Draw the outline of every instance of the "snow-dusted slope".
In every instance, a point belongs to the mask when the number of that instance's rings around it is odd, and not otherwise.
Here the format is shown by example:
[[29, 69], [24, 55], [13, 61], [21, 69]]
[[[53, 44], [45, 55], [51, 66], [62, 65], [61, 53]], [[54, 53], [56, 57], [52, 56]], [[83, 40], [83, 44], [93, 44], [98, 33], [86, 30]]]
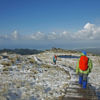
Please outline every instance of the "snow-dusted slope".
[[[82, 89], [78, 84], [78, 75], [76, 75], [75, 71], [77, 60], [76, 58], [72, 59], [74, 58], [57, 58], [58, 60], [57, 59], [57, 64], [54, 66], [57, 66], [61, 68], [62, 68], [70, 73], [71, 79], [68, 81], [69, 85], [67, 89], [66, 90], [66, 94], [62, 100], [71, 99], [71, 100], [75, 99], [75, 98], [79, 100], [82, 99], [87, 99], [85, 100], [89, 99], [98, 100], [99, 96], [98, 92], [99, 93], [100, 92], [96, 89], [99, 89], [99, 84], [97, 87], [93, 82], [92, 80], [92, 84], [90, 79], [89, 81], [89, 85], [87, 91], [82, 90]], [[37, 58], [41, 60], [40, 61], [46, 64], [53, 65], [52, 59], [54, 55], [55, 54], [58, 56], [61, 55], [70, 55], [66, 53], [67, 54], [63, 53], [54, 53], [47, 52], [49, 53], [45, 53], [41, 55], [37, 55], [36, 59]], [[97, 97], [94, 91], [93, 93], [94, 89], [93, 91], [93, 86], [95, 86], [95, 88], [97, 91]], [[89, 56], [89, 59], [90, 57], [93, 61], [94, 64], [94, 58], [93, 56]], [[93, 75], [93, 72], [89, 75], [89, 78], [92, 78], [90, 75]], [[74, 56], [76, 55], [77, 56], [80, 56], [77, 54], [70, 54]], [[96, 56], [95, 58], [97, 59]], [[94, 66], [93, 69], [94, 71]], [[85, 97], [83, 96], [86, 95]], [[95, 65], [97, 65], [96, 63]], [[100, 82], [99, 80], [98, 82]], [[90, 85], [91, 84], [93, 85]]]
[[[11, 56], [13, 55], [8, 55], [8, 58], [5, 59], [1, 58], [0, 63], [0, 100], [23, 100], [63, 100], [61, 99], [66, 93], [66, 88], [71, 87], [78, 86], [72, 85], [73, 82], [77, 82], [78, 81], [78, 77], [75, 72], [77, 60], [77, 58], [57, 58], [57, 63], [58, 64], [54, 65], [52, 59], [54, 55], [54, 54], [59, 55], [68, 55], [79, 56], [79, 54], [75, 53], [56, 53], [48, 51], [40, 54], [34, 55], [29, 55], [25, 56], [17, 55]], [[89, 56], [92, 60], [94, 65], [91, 73], [89, 76], [89, 82], [92, 86], [93, 87], [97, 89], [97, 93], [99, 93], [100, 85], [99, 87], [100, 81], [100, 61], [100, 57], [93, 56]], [[79, 93], [77, 93], [77, 96], [80, 97]], [[74, 91], [74, 89], [71, 90]]]
[[[91, 72], [88, 77], [88, 82], [95, 88], [96, 88], [97, 91], [99, 89], [100, 91], [100, 56], [90, 56], [92, 55], [88, 56], [92, 61], [93, 63], [93, 67]], [[42, 61], [46, 63], [53, 64], [53, 63], [52, 59], [54, 55], [67, 55], [80, 56], [80, 54], [76, 53], [60, 53], [48, 52], [44, 52], [46, 53], [38, 54], [37, 56], [38, 58], [42, 60]], [[75, 70], [76, 69], [77, 59], [79, 58], [57, 58], [57, 65], [59, 65], [63, 67], [63, 65], [67, 66], [68, 68], [70, 66], [71, 67]], [[74, 73], [72, 72], [68, 71], [71, 73]], [[73, 79], [75, 79], [74, 77]]]
[[[69, 85], [70, 76], [68, 72], [67, 72], [62, 68], [56, 66], [52, 64], [49, 64], [49, 65], [43, 62], [42, 61], [42, 60], [37, 57], [33, 55], [29, 56], [22, 56], [18, 58], [20, 59], [15, 60], [14, 64], [13, 62], [12, 64], [10, 59], [8, 59], [13, 55], [9, 55], [9, 56], [6, 60], [6, 63], [5, 60], [5, 59], [2, 58], [0, 61], [1, 65], [0, 63], [0, 100], [54, 100], [65, 95], [65, 90]], [[8, 64], [8, 60], [10, 63], [11, 64]]]

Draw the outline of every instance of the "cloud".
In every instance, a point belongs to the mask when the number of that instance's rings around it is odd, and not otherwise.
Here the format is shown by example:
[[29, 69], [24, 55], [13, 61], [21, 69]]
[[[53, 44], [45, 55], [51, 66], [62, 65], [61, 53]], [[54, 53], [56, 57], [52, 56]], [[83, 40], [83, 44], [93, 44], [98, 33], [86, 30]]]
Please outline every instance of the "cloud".
[[72, 34], [70, 32], [64, 31], [63, 32], [59, 34], [60, 38], [60, 39], [64, 39], [68, 40], [72, 39]]
[[99, 40], [100, 38], [100, 27], [95, 25], [96, 24], [92, 24], [88, 22], [89, 23], [87, 23], [82, 27], [84, 28], [75, 32], [72, 32], [64, 31], [60, 33], [55, 32], [47, 33], [48, 34], [39, 31], [39, 32], [36, 33], [23, 35], [19, 34], [20, 33], [16, 30], [15, 30], [10, 34], [4, 34], [0, 35], [0, 39], [5, 40], [20, 40], [18, 39], [25, 40], [38, 40], [36, 41], [42, 40], [46, 40], [44, 41], [51, 40], [67, 40], [65, 41], [70, 40], [89, 40], [87, 41], [92, 40]]
[[31, 34], [29, 37], [29, 39], [36, 40], [41, 40], [45, 39], [45, 34], [39, 31], [40, 32], [34, 33], [36, 34]]
[[79, 39], [83, 40], [83, 39], [87, 40], [91, 40], [100, 39], [100, 27], [96, 27], [96, 25], [88, 23], [82, 28], [84, 29], [80, 30], [74, 34], [73, 38], [76, 39], [78, 39], [81, 40]]
[[99, 41], [100, 37], [100, 27], [98, 27], [94, 24], [92, 24], [88, 22], [88, 23], [85, 24], [83, 28], [84, 29], [78, 30], [78, 31], [73, 33], [73, 32], [64, 31], [61, 33], [52, 32], [52, 33], [48, 35], [48, 39], [51, 40], [61, 39], [64, 40], [89, 40], [87, 41], [92, 40], [97, 40], [98, 39]]
[[14, 31], [10, 34], [4, 34], [0, 35], [0, 39], [5, 40], [15, 40], [19, 39], [19, 35], [17, 31], [16, 30]]
[[84, 27], [84, 29], [89, 30], [94, 30], [95, 25], [94, 24], [90, 24], [89, 21]]
[[11, 39], [14, 40], [15, 40], [19, 39], [19, 35], [17, 30], [15, 30], [11, 35]]
[[48, 40], [54, 40], [58, 39], [59, 36], [58, 36], [56, 32], [51, 32], [51, 33], [47, 35]]
[[9, 35], [5, 34], [1, 34], [0, 37], [0, 39], [5, 40], [6, 40], [10, 39]]

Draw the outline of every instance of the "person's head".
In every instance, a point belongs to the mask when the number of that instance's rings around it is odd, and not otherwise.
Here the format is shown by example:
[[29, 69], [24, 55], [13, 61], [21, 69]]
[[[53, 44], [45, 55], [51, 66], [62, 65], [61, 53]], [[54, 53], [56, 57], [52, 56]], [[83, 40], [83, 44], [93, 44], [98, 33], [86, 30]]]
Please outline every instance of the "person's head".
[[87, 55], [86, 51], [83, 51], [81, 52], [85, 55]]

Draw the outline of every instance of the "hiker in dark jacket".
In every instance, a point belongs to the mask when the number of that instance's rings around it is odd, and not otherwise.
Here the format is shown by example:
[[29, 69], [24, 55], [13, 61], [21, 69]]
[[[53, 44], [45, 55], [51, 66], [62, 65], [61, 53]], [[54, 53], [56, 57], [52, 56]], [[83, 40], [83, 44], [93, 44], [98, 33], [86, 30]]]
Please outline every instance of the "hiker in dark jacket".
[[84, 51], [83, 51], [80, 57], [80, 59], [78, 59], [76, 70], [76, 73], [79, 74], [79, 84], [82, 85], [83, 88], [85, 89], [87, 86], [87, 77], [89, 73], [90, 73], [93, 66], [91, 59], [86, 56], [88, 54]]

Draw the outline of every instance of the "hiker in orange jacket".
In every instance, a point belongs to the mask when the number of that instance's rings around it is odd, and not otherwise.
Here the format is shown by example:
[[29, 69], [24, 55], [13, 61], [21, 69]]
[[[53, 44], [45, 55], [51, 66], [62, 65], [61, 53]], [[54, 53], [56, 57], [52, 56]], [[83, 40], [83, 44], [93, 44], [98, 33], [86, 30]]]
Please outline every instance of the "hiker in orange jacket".
[[91, 59], [86, 56], [88, 54], [84, 51], [83, 51], [80, 57], [80, 59], [78, 59], [76, 70], [76, 73], [79, 74], [79, 84], [81, 84], [85, 90], [86, 86], [87, 88], [87, 78], [89, 73], [91, 72], [93, 64], [92, 63]]

